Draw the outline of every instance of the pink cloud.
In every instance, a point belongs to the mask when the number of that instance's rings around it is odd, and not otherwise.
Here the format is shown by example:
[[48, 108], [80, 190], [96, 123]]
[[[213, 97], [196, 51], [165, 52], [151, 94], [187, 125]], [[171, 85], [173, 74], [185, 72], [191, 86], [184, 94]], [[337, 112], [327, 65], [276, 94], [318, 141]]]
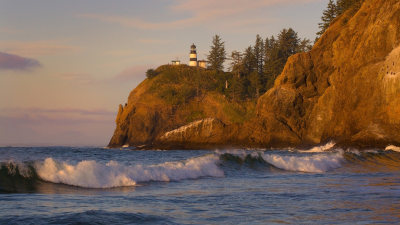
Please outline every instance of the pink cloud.
[[37, 60], [29, 58], [22, 57], [17, 55], [0, 52], [0, 70], [28, 70], [36, 68], [41, 66], [41, 65]]
[[80, 50], [80, 47], [70, 45], [66, 44], [62, 41], [48, 40], [43, 40], [39, 41], [29, 41], [25, 42], [19, 41], [0, 41], [0, 48], [8, 52], [15, 54], [22, 55], [26, 55], [31, 57], [38, 56], [48, 55], [52, 55], [69, 52], [76, 52]]

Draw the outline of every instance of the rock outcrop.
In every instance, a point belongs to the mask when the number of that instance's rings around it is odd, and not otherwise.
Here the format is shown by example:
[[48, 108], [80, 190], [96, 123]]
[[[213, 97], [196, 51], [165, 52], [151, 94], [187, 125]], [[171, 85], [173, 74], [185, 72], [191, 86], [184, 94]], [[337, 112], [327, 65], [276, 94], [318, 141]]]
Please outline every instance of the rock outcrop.
[[[400, 61], [399, 57], [400, 31], [400, 2], [395, 0], [370, 0], [365, 2], [355, 15], [350, 10], [335, 20], [310, 52], [295, 55], [289, 58], [283, 72], [276, 81], [274, 87], [259, 99], [257, 111], [261, 120], [270, 121], [272, 117], [280, 121], [299, 138], [299, 143], [306, 144], [317, 144], [331, 139], [347, 145], [370, 146], [381, 146], [390, 143], [400, 143], [400, 122], [399, 103], [400, 99], [399, 70]], [[265, 133], [271, 133], [268, 128]]]
[[[169, 143], [171, 147], [176, 144], [190, 148], [192, 142], [197, 147], [215, 145], [229, 145], [259, 147], [275, 147], [317, 144], [333, 140], [343, 145], [363, 147], [373, 146], [382, 147], [391, 144], [400, 145], [400, 2], [396, 0], [366, 0], [357, 12], [348, 11], [335, 19], [310, 52], [293, 55], [288, 60], [282, 73], [276, 80], [273, 88], [259, 98], [257, 104], [250, 102], [239, 104], [229, 102], [221, 95], [214, 93], [204, 93], [200, 96], [187, 100], [179, 106], [168, 104], [154, 92], [154, 81], [147, 79], [131, 93], [126, 107], [121, 106], [117, 118], [117, 127], [109, 146], [120, 146], [126, 143], [131, 145]], [[202, 127], [206, 120], [192, 124], [190, 122], [208, 118], [215, 118], [219, 125]], [[229, 107], [235, 109], [233, 114]], [[186, 125], [186, 129], [178, 128]]]
[[[151, 79], [146, 79], [132, 91], [125, 106], [120, 106], [116, 121], [116, 128], [114, 134], [109, 143], [109, 147], [118, 147], [126, 144], [130, 146], [142, 146], [164, 148], [195, 148], [231, 145], [231, 140], [237, 139], [238, 128], [242, 126], [248, 118], [253, 117], [255, 110], [255, 101], [237, 103], [229, 102], [221, 93], [193, 87], [193, 73], [200, 73], [199, 77], [204, 78], [207, 85], [212, 84], [215, 74], [210, 71], [184, 66], [162, 66], [156, 70], [160, 74]], [[181, 97], [178, 92], [185, 92]]]

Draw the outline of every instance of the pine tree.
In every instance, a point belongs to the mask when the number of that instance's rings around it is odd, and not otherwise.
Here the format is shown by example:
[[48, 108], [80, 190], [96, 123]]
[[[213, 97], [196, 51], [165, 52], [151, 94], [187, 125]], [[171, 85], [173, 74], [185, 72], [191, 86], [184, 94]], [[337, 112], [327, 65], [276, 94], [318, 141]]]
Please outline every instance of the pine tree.
[[257, 65], [256, 58], [255, 58], [252, 46], [249, 46], [249, 47], [245, 49], [243, 56], [243, 71], [245, 75], [248, 75], [257, 69]]
[[[265, 74], [264, 78], [262, 81], [265, 91], [272, 87], [274, 82], [276, 78], [282, 71], [285, 65], [288, 58], [292, 55], [298, 52], [302, 47], [299, 39], [297, 33], [291, 28], [287, 29], [283, 29], [278, 36], [278, 39], [276, 39], [272, 36], [269, 40], [268, 37], [265, 42], [265, 51], [264, 68], [263, 70]], [[307, 49], [306, 41], [304, 42], [305, 49]]]
[[312, 48], [311, 41], [309, 39], [303, 38], [305, 39], [301, 40], [299, 45], [298, 48], [297, 52], [307, 52], [311, 50]]
[[287, 29], [283, 29], [278, 36], [279, 48], [281, 52], [281, 56], [285, 64], [288, 57], [296, 53], [298, 48], [299, 42], [298, 36], [296, 32], [291, 28]]
[[260, 35], [257, 34], [255, 43], [254, 48], [254, 55], [256, 62], [256, 69], [260, 76], [262, 76], [263, 72], [264, 50], [264, 42]]
[[207, 59], [209, 63], [209, 67], [207, 68], [212, 69], [218, 71], [222, 71], [224, 67], [223, 64], [225, 62], [226, 58], [226, 53], [224, 45], [224, 43], [221, 39], [219, 35], [215, 35], [213, 38], [211, 49], [209, 52], [209, 56], [208, 54]]
[[327, 7], [323, 12], [323, 14], [321, 18], [322, 22], [318, 24], [320, 31], [317, 32], [317, 38], [319, 38], [324, 33], [331, 23], [336, 17], [338, 14], [338, 8], [336, 4], [335, 4], [333, 0], [329, 0]]
[[336, 7], [336, 14], [339, 15], [343, 13], [347, 10], [351, 8], [355, 9], [356, 10], [360, 8], [362, 3], [365, 0], [337, 0]]
[[264, 79], [262, 82], [265, 89], [266, 90], [273, 86], [272, 85], [276, 77], [280, 70], [279, 65], [278, 67], [279, 57], [279, 44], [277, 40], [276, 40], [274, 36], [270, 36], [272, 37], [266, 39], [265, 41], [264, 56], [264, 66], [263, 70], [264, 74]]

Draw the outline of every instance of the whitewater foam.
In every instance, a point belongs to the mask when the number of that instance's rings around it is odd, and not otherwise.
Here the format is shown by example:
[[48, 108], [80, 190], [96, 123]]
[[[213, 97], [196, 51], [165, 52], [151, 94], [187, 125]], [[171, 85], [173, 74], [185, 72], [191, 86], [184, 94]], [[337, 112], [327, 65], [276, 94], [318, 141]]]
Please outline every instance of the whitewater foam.
[[341, 167], [341, 162], [343, 159], [343, 153], [339, 152], [332, 154], [321, 154], [301, 156], [296, 155], [296, 156], [291, 155], [289, 156], [274, 154], [263, 154], [262, 156], [265, 161], [273, 165], [278, 168], [291, 171], [309, 172], [320, 173], [324, 172]]
[[[300, 153], [295, 153], [295, 155], [283, 155], [279, 153], [267, 152], [254, 151], [238, 150], [225, 150], [223, 151], [219, 150], [215, 152], [218, 154], [230, 154], [241, 158], [242, 160], [249, 156], [253, 158], [261, 157], [265, 161], [270, 164], [276, 167], [281, 169], [290, 171], [309, 172], [320, 173], [324, 172], [341, 167], [341, 164], [344, 159], [343, 155], [344, 153], [342, 149], [337, 149], [333, 152], [325, 152], [331, 149], [336, 143], [331, 142], [323, 146], [319, 146], [317, 151], [315, 146], [311, 151], [307, 151]], [[312, 154], [305, 154], [307, 153], [314, 153]]]
[[38, 162], [35, 166], [37, 174], [41, 179], [55, 183], [60, 183], [89, 188], [106, 188], [126, 186], [135, 186], [137, 182], [160, 181], [176, 181], [186, 179], [194, 179], [207, 176], [214, 177], [220, 177], [224, 176], [223, 171], [217, 167], [218, 156], [212, 155], [207, 155], [201, 157], [193, 158], [180, 162], [168, 162], [156, 165], [141, 165], [129, 166], [121, 165], [115, 161], [111, 161], [106, 164], [102, 164], [92, 160], [85, 160], [80, 162], [75, 165], [68, 164], [67, 162], [58, 162], [51, 158], [44, 159], [44, 162]]
[[331, 141], [325, 144], [326, 145], [316, 146], [310, 149], [306, 150], [299, 150], [299, 152], [303, 152], [314, 153], [324, 152], [332, 149], [336, 144], [335, 142]]
[[390, 145], [386, 147], [385, 150], [386, 151], [391, 151], [400, 152], [400, 147], [394, 145]]

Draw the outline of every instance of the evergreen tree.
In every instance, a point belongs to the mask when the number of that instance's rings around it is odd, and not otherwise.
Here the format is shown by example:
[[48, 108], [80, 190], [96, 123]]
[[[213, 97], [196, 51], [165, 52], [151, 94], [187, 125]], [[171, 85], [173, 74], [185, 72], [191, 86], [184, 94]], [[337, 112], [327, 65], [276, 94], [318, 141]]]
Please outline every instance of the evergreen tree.
[[212, 69], [218, 71], [222, 71], [224, 67], [223, 64], [225, 62], [226, 58], [226, 53], [224, 45], [224, 43], [219, 36], [220, 35], [215, 35], [213, 38], [211, 49], [209, 52], [209, 54], [207, 57], [208, 63], [209, 61], [209, 67], [207, 68]]
[[287, 58], [292, 55], [296, 53], [298, 48], [299, 42], [300, 41], [298, 37], [296, 32], [291, 28], [287, 29], [283, 29], [278, 36], [279, 48], [281, 56], [283, 63], [286, 63]]
[[333, 0], [329, 0], [327, 7], [323, 12], [323, 14], [321, 18], [322, 22], [318, 24], [320, 31], [317, 32], [317, 40], [324, 33], [329, 26], [332, 21], [336, 18], [338, 12], [338, 8], [334, 2]]
[[255, 57], [254, 54], [252, 46], [249, 46], [249, 47], [245, 49], [243, 57], [243, 73], [247, 75], [251, 73], [257, 69], [257, 62]]
[[282, 71], [285, 65], [288, 58], [289, 57], [303, 49], [307, 49], [311, 47], [308, 43], [307, 39], [303, 39], [303, 47], [301, 44], [296, 32], [291, 28], [287, 29], [283, 29], [278, 36], [278, 39], [276, 39], [272, 36], [269, 40], [268, 37], [265, 42], [264, 67], [263, 71], [265, 75], [263, 81], [262, 79], [262, 84], [265, 91], [272, 87], [274, 82], [276, 78]]
[[336, 7], [336, 14], [339, 15], [343, 13], [347, 10], [351, 8], [354, 8], [356, 10], [360, 8], [362, 3], [365, 0], [337, 0]]
[[265, 40], [264, 57], [264, 66], [263, 70], [264, 74], [263, 86], [265, 87], [265, 90], [268, 90], [272, 85], [276, 77], [276, 74], [280, 73], [279, 62], [280, 62], [279, 51], [279, 44], [277, 40], [276, 40], [274, 36], [270, 36], [272, 37]]
[[263, 72], [264, 50], [264, 44], [263, 40], [260, 35], [257, 34], [255, 43], [254, 48], [254, 55], [256, 62], [256, 69], [260, 76], [262, 76]]
[[301, 40], [299, 45], [298, 48], [297, 52], [307, 52], [311, 50], [313, 46], [312, 47], [311, 42], [309, 39], [303, 38], [305, 39]]
[[146, 77], [150, 79], [158, 75], [158, 73], [153, 69], [148, 69], [146, 72]]

